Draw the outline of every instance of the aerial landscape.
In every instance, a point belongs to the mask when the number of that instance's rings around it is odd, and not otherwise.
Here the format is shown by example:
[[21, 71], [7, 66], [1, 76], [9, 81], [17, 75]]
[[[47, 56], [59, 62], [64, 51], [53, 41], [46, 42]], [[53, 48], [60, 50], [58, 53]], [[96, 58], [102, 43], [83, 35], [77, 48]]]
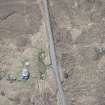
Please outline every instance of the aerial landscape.
[[0, 0], [0, 105], [105, 105], [105, 41], [105, 0]]

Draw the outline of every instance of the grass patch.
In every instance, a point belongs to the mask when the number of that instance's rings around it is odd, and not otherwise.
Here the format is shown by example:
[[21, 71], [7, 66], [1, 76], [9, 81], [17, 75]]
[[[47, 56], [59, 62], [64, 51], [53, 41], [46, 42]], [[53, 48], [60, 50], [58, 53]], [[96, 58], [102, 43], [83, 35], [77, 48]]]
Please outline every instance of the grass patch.
[[45, 52], [46, 51], [42, 49], [38, 49], [37, 59], [38, 63], [39, 72], [40, 78], [41, 79], [43, 80], [47, 78], [47, 70], [50, 65], [46, 65], [44, 61], [46, 57]]

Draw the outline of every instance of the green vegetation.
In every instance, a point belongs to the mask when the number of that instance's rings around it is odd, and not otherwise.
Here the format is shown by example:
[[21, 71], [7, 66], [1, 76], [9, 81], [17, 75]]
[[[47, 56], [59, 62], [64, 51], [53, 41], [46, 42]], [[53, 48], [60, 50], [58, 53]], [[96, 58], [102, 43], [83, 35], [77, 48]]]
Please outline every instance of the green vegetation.
[[95, 59], [98, 60], [104, 56], [105, 56], [105, 48], [95, 48], [96, 55]]
[[0, 71], [0, 80], [2, 80], [7, 74], [7, 72], [5, 71]]
[[46, 56], [45, 53], [46, 52], [42, 49], [38, 49], [38, 53], [37, 58], [38, 56], [37, 60], [38, 58], [38, 64], [40, 76], [40, 80], [41, 79], [43, 80], [47, 78], [47, 69], [49, 66], [50, 65], [46, 65], [44, 61]]

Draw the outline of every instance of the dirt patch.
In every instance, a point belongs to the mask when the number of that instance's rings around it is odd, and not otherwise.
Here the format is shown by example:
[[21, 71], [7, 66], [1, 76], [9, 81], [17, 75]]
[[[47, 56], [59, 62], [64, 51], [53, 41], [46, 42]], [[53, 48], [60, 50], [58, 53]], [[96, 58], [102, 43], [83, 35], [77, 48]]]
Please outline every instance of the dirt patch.
[[[41, 1], [39, 0], [29, 0], [31, 1], [25, 0], [0, 0], [0, 105], [6, 105], [8, 102], [8, 105], [38, 105], [42, 104], [43, 105], [50, 105], [48, 104], [56, 105], [56, 86], [52, 71], [49, 65], [50, 65], [50, 61], [49, 50], [48, 40], [46, 32], [45, 23], [42, 15], [41, 6]], [[44, 66], [38, 65], [39, 60], [38, 59], [38, 54], [41, 48], [45, 52], [44, 55], [44, 60], [43, 62], [39, 62]], [[23, 69], [28, 70], [30, 74], [29, 79], [27, 80], [22, 80], [21, 75]], [[43, 67], [45, 67], [43, 74], [44, 75], [46, 71], [46, 79], [41, 80], [40, 75], [40, 73], [39, 69], [43, 70]], [[25, 62], [27, 62], [27, 67], [25, 66]]]
[[38, 4], [32, 3], [30, 0], [30, 3], [27, 3], [27, 1], [24, 1], [20, 3], [13, 1], [15, 2], [13, 4], [11, 1], [7, 1], [10, 3], [4, 2], [5, 3], [0, 3], [0, 29], [1, 31], [1, 29], [6, 31], [6, 30], [11, 32], [12, 30], [12, 34], [14, 31], [14, 33], [25, 34], [32, 34], [39, 31], [39, 30], [41, 23], [42, 16], [40, 8]]
[[[63, 86], [65, 94], [67, 101], [67, 105], [71, 105], [69, 104], [76, 105], [103, 105], [105, 104], [104, 99], [105, 101], [104, 93], [104, 88], [99, 89], [101, 88], [99, 87], [105, 87], [104, 82], [105, 77], [104, 79], [105, 68], [101, 68], [103, 67], [105, 62], [102, 60], [105, 58], [103, 53], [100, 54], [100, 50], [98, 53], [99, 59], [95, 59], [97, 58], [97, 53], [96, 49], [98, 48], [99, 49], [104, 48], [104, 33], [105, 35], [104, 28], [105, 24], [104, 23], [104, 19], [105, 17], [104, 12], [105, 8], [105, 4], [104, 0], [64, 0], [66, 1], [60, 0], [54, 0], [50, 2], [50, 10], [52, 19], [52, 24], [55, 42], [58, 62], [61, 65], [62, 71], [64, 75], [64, 79]], [[68, 78], [65, 78], [65, 74], [66, 76]]]

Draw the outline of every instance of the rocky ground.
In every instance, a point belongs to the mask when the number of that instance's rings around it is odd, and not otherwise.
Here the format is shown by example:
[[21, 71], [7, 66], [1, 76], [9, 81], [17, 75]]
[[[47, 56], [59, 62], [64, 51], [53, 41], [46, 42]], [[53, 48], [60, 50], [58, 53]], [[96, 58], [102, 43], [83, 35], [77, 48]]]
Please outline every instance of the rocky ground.
[[62, 82], [63, 87], [67, 102], [67, 105], [105, 105], [105, 1], [103, 0], [49, 0], [50, 2], [50, 12], [53, 30], [56, 48], [58, 62], [62, 69], [64, 78]]

